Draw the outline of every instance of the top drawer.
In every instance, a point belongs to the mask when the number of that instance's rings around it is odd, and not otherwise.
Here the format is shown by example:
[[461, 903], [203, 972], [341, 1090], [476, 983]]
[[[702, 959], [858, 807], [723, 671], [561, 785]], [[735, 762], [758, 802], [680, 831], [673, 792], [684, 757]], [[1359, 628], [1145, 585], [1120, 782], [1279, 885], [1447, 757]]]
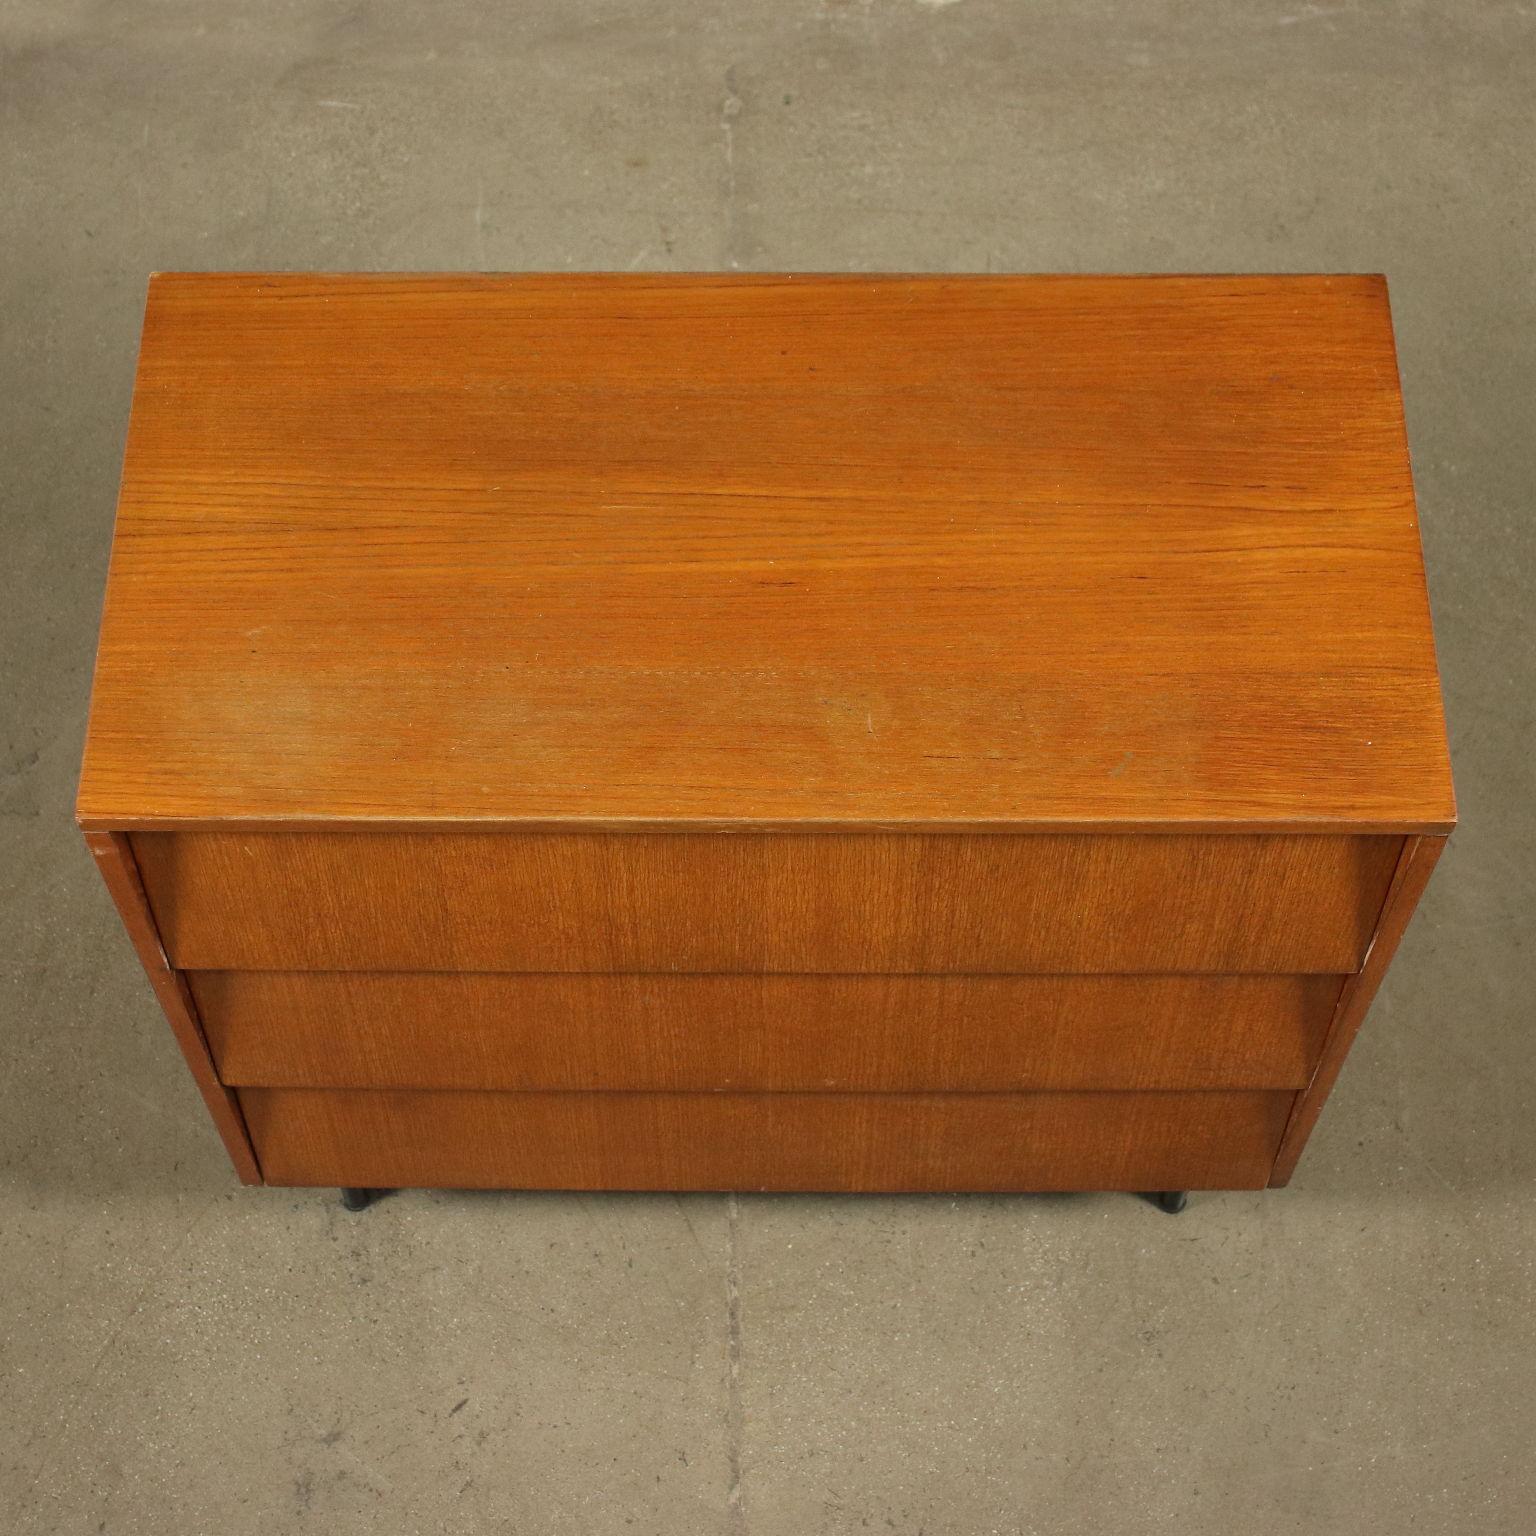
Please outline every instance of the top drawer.
[[942, 973], [965, 972], [1350, 972], [1363, 960], [1402, 841], [1378, 836], [887, 834], [642, 834], [314, 831], [133, 833], [132, 844], [169, 958], [178, 967], [208, 969]]

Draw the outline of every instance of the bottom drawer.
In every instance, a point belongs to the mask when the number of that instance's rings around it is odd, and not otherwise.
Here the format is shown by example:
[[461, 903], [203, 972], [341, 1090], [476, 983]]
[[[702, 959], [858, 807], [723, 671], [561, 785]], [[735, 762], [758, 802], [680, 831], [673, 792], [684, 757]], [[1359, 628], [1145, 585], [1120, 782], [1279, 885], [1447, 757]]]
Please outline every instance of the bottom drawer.
[[266, 1182], [279, 1185], [652, 1190], [926, 1191], [1130, 1190], [1264, 1187], [1293, 1099], [1292, 1092], [1226, 1092], [879, 1094], [401, 1091], [245, 1088], [238, 1093]]

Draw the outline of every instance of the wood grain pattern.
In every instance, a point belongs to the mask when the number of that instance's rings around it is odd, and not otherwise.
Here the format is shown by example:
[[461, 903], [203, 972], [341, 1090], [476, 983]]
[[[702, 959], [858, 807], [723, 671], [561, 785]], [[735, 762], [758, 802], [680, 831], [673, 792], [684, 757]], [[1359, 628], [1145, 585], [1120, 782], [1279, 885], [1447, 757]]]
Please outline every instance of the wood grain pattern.
[[1378, 277], [248, 276], [161, 274], [151, 284], [78, 806], [88, 828], [342, 820], [675, 828], [1446, 830], [1455, 816], [1385, 286]]
[[1270, 1183], [1281, 1187], [1289, 1181], [1413, 914], [1446, 841], [1444, 837], [1407, 838], [1368, 957], [1360, 972], [1345, 981], [1316, 1069], [1306, 1089], [1298, 1095], [1277, 1155]]
[[239, 1094], [269, 1181], [277, 1184], [594, 1189], [912, 1190], [919, 1191], [1263, 1187], [1293, 1095], [1288, 1093], [840, 1095], [820, 1094], [538, 1094], [371, 1092], [246, 1088]]
[[88, 832], [86, 841], [211, 1117], [242, 1183], [260, 1184], [262, 1177], [236, 1097], [220, 1083], [197, 1017], [196, 1008], [183, 978], [168, 965], [125, 835]]
[[1385, 284], [1377, 277], [356, 276], [184, 274], [155, 277], [149, 292], [77, 813], [212, 1115], [247, 1181], [595, 1188], [982, 1189], [1253, 1187], [1289, 1177], [1455, 815]]
[[1299, 1088], [1309, 1082], [1340, 988], [1339, 977], [946, 977], [192, 972], [187, 975], [222, 1081], [243, 1086], [537, 1090], [822, 1091]]
[[133, 843], [162, 933], [175, 964], [187, 969], [828, 972], [845, 973], [1244, 971], [1344, 973], [1356, 969], [1367, 948], [1402, 839], [1350, 837], [816, 834], [797, 836], [454, 833], [420, 834], [294, 831], [135, 833]]

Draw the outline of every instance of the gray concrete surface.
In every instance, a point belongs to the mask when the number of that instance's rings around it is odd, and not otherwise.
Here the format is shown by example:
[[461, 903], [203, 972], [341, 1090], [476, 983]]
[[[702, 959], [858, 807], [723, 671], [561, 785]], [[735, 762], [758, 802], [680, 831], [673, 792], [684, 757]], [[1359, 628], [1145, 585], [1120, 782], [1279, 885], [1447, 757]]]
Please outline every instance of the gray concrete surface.
[[[1532, 742], [1536, 327], [1536, 13], [1519, 3], [1204, 4], [973, 0], [534, 0], [520, 5], [0, 0], [0, 492], [3, 496], [3, 987], [0, 991], [0, 1530], [12, 1533], [751, 1533], [1528, 1532], [1536, 1527], [1536, 1308], [1533, 1299]], [[1127, 1198], [823, 1199], [398, 1195], [359, 1221], [319, 1195], [237, 1190], [69, 818], [144, 278], [151, 268], [725, 268], [1386, 270], [1392, 280], [1465, 820], [1295, 1183], [1284, 1193], [1203, 1197], [1174, 1222]]]

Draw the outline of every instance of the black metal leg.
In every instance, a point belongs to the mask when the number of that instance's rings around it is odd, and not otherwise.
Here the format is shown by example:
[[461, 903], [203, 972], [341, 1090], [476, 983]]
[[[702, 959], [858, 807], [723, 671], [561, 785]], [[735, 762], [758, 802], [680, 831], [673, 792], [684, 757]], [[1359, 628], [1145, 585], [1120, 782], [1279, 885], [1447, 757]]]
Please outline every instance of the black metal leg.
[[372, 1203], [375, 1193], [372, 1189], [353, 1187], [345, 1187], [340, 1190], [341, 1203], [344, 1209], [350, 1212], [362, 1212]]
[[1148, 1192], [1145, 1197], [1165, 1213], [1176, 1216], [1186, 1208], [1188, 1197], [1187, 1191], [1175, 1190], [1173, 1191], [1158, 1191]]

